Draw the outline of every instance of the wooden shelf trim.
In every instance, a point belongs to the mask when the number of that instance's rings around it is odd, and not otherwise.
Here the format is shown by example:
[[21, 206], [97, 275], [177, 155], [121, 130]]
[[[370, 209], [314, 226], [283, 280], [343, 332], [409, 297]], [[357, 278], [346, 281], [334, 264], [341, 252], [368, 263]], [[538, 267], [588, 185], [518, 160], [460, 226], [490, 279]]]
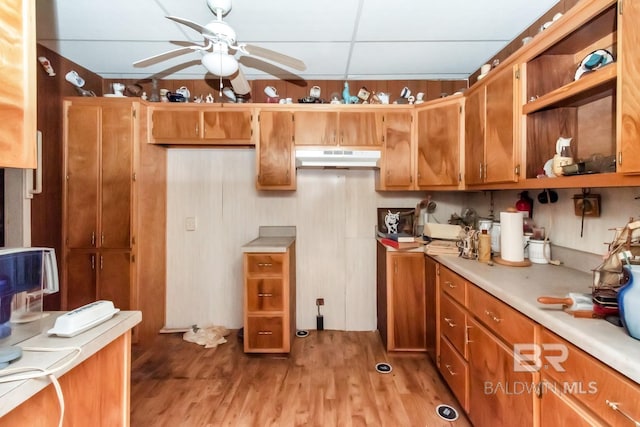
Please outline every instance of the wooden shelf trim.
[[606, 85], [617, 78], [617, 68], [615, 62], [602, 67], [602, 68], [566, 85], [541, 96], [535, 100], [524, 104], [522, 110], [523, 115], [530, 114], [541, 110], [548, 107], [557, 105], [570, 100], [575, 97]]

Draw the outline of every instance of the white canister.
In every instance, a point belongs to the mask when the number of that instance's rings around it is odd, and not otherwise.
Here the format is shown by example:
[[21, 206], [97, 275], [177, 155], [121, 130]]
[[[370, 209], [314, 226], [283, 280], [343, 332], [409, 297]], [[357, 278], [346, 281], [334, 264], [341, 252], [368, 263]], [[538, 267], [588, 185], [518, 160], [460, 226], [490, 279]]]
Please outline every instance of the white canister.
[[547, 240], [539, 240], [529, 239], [529, 259], [532, 263], [541, 264], [547, 264], [551, 258], [550, 251], [550, 242]]
[[491, 230], [491, 249], [493, 253], [499, 253], [500, 251], [500, 223], [495, 221], [492, 225]]

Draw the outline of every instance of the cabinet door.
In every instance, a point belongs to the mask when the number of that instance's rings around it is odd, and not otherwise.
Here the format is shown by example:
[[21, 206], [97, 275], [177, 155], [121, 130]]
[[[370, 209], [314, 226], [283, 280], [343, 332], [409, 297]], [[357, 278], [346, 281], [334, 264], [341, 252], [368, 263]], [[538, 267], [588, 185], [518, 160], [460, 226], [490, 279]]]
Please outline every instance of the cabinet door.
[[192, 110], [181, 111], [177, 109], [172, 109], [164, 110], [156, 109], [151, 112], [152, 127], [151, 125], [151, 136], [153, 141], [158, 142], [178, 142], [187, 140], [198, 140], [200, 137], [200, 111]]
[[485, 121], [485, 88], [482, 86], [472, 91], [466, 98], [465, 103], [465, 173], [464, 180], [467, 185], [481, 184], [484, 179], [484, 143]]
[[273, 111], [261, 111], [260, 116], [260, 136], [257, 153], [257, 189], [295, 189], [295, 161], [292, 151], [293, 128], [291, 112]]
[[640, 173], [640, 108], [640, 80], [637, 73], [640, 68], [640, 53], [638, 49], [638, 40], [640, 40], [640, 29], [637, 23], [640, 21], [640, 3], [636, 1], [625, 1], [624, 6], [624, 13], [618, 14], [618, 54], [616, 59], [619, 63], [617, 94], [618, 109], [617, 118], [618, 139], [620, 144], [617, 171], [623, 173]]
[[116, 252], [104, 251], [99, 254], [97, 261], [98, 275], [97, 298], [103, 300], [110, 300], [114, 302], [115, 307], [125, 310], [133, 308], [131, 293], [131, 255], [129, 251], [124, 252], [118, 251]]
[[485, 161], [486, 167], [485, 182], [490, 183], [518, 181], [515, 169], [515, 119], [515, 69], [508, 68], [486, 84], [486, 123], [485, 146]]
[[338, 113], [331, 111], [297, 111], [293, 112], [294, 124], [295, 145], [329, 145], [333, 146], [338, 144]]
[[412, 117], [410, 112], [400, 112], [396, 113], [388, 113], [384, 115], [384, 153], [380, 173], [380, 184], [378, 189], [395, 189], [393, 190], [411, 189], [413, 182], [411, 131]]
[[427, 256], [425, 259], [425, 304], [426, 326], [426, 349], [429, 356], [435, 364], [437, 360], [437, 343], [438, 339], [437, 324], [437, 303], [438, 293], [437, 286], [438, 262]]
[[80, 106], [70, 105], [67, 110], [67, 118], [65, 151], [65, 217], [66, 245], [70, 248], [86, 248], [97, 247], [97, 238], [99, 170], [99, 155], [98, 151], [100, 135], [100, 106]]
[[468, 338], [469, 374], [469, 411], [468, 415], [474, 426], [502, 426], [506, 427], [519, 426], [524, 427], [533, 425], [533, 402], [535, 395], [533, 376], [531, 372], [516, 372], [514, 368], [513, 349], [504, 345], [486, 329], [473, 319], [469, 319]]
[[418, 119], [417, 183], [419, 187], [436, 186], [453, 186], [458, 184], [459, 178], [461, 123], [462, 105], [458, 102], [419, 111], [417, 115]]
[[388, 290], [390, 294], [388, 298], [389, 302], [389, 329], [393, 338], [389, 344], [390, 350], [426, 350], [426, 334], [424, 258], [424, 253], [388, 254], [390, 264], [386, 268], [392, 275]]
[[382, 119], [380, 115], [374, 112], [340, 112], [339, 117], [339, 138], [338, 145], [347, 147], [380, 147], [382, 144]]
[[562, 426], [569, 425], [573, 427], [598, 427], [608, 425], [589, 414], [576, 402], [572, 400], [562, 388], [563, 384], [550, 380], [543, 379], [541, 383], [542, 392], [540, 403], [540, 426]]
[[66, 297], [66, 304], [63, 304], [63, 309], [71, 310], [89, 303], [96, 301], [96, 276], [97, 254], [93, 252], [68, 251], [65, 258], [66, 280], [64, 294]]
[[2, 60], [0, 64], [0, 77], [3, 87], [0, 97], [0, 162], [0, 167], [36, 168], [36, 66], [35, 15], [35, 2], [31, 0], [5, 0], [0, 7], [0, 39], [2, 43]]
[[102, 107], [101, 146], [101, 180], [100, 195], [101, 219], [98, 246], [105, 248], [129, 248], [131, 243], [132, 182], [133, 142], [133, 112], [130, 104], [124, 105], [106, 105]]
[[203, 114], [203, 138], [209, 141], [213, 140], [225, 144], [247, 144], [251, 143], [252, 131], [251, 120], [252, 122], [251, 111], [205, 111]]

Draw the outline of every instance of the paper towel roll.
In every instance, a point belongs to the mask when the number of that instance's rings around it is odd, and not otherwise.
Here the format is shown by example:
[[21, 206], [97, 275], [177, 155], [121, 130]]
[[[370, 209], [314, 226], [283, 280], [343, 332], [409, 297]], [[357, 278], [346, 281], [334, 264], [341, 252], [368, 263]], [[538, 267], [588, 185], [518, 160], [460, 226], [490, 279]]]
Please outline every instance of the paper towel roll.
[[501, 233], [500, 236], [500, 255], [503, 260], [514, 262], [520, 262], [524, 261], [523, 230], [523, 212], [500, 212]]

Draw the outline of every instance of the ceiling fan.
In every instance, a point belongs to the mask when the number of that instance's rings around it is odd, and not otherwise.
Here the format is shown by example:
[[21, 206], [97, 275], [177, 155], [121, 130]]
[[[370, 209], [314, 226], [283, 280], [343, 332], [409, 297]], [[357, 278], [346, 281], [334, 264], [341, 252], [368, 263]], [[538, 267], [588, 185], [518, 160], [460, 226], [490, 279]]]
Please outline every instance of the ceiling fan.
[[216, 16], [216, 19], [203, 26], [190, 20], [173, 16], [167, 16], [166, 18], [188, 27], [200, 33], [204, 37], [203, 45], [195, 44], [186, 46], [134, 62], [134, 67], [145, 67], [161, 61], [194, 51], [202, 52], [202, 64], [209, 72], [220, 77], [231, 77], [230, 81], [235, 93], [242, 95], [249, 93], [250, 87], [234, 55], [238, 52], [247, 55], [259, 57], [270, 60], [303, 72], [307, 67], [301, 60], [264, 48], [244, 43], [237, 43], [236, 32], [221, 18], [231, 10], [231, 0], [206, 0], [208, 6]]

